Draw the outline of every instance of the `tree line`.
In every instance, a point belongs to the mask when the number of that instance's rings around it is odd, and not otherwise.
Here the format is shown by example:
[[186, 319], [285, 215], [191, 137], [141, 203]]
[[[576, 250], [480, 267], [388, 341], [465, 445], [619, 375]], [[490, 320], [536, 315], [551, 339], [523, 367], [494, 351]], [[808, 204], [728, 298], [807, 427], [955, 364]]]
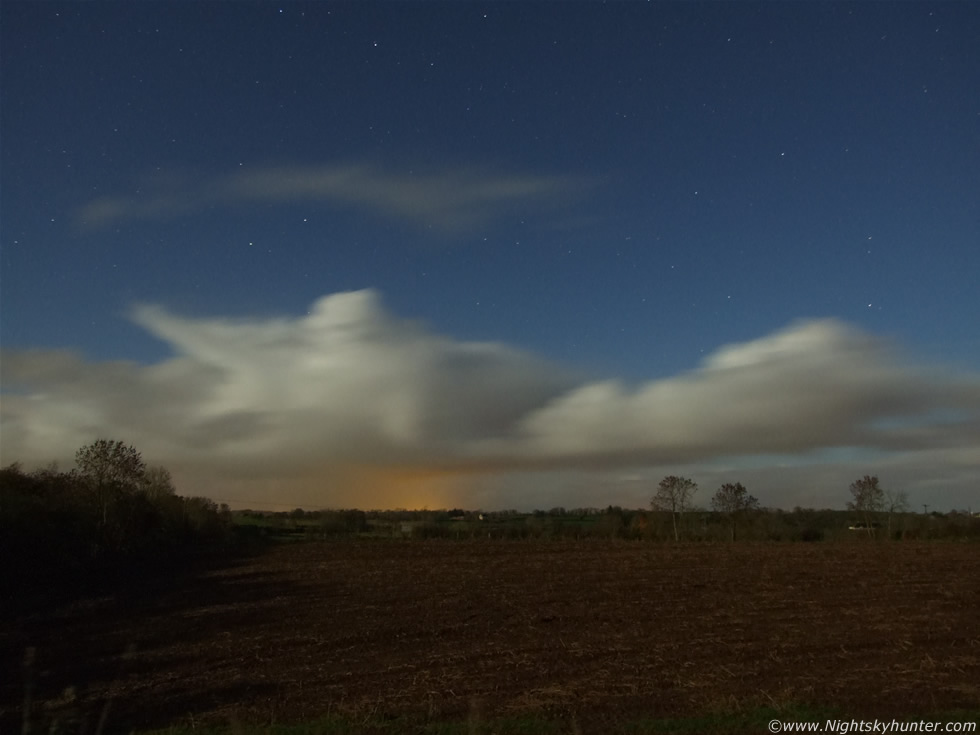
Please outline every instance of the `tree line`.
[[980, 538], [980, 520], [967, 513], [910, 514], [907, 495], [883, 488], [877, 477], [866, 475], [851, 484], [847, 512], [798, 508], [791, 512], [764, 509], [740, 482], [722, 484], [709, 499], [710, 511], [695, 504], [698, 484], [687, 477], [667, 476], [660, 481], [647, 510], [628, 510], [620, 507], [540, 510], [529, 513], [508, 512], [428, 511], [295, 510], [282, 515], [240, 510], [237, 514], [207, 498], [178, 496], [170, 474], [164, 467], [147, 465], [137, 449], [121, 441], [100, 439], [77, 450], [74, 469], [64, 472], [53, 466], [28, 473], [15, 463], [0, 470], [0, 585], [6, 589], [81, 584], [106, 574], [178, 565], [184, 559], [228, 547], [233, 540], [246, 541], [271, 525], [289, 526], [292, 534], [321, 539], [370, 535], [423, 538], [496, 538], [587, 537], [707, 541], [729, 540], [810, 541], [844, 537], [927, 538]]
[[[668, 476], [661, 480], [651, 502], [652, 509], [670, 513], [675, 541], [681, 539], [677, 522], [679, 515], [695, 509], [693, 499], [698, 489], [698, 484], [686, 477]], [[741, 483], [726, 483], [721, 486], [711, 498], [711, 506], [714, 511], [729, 517], [731, 540], [736, 540], [738, 522], [746, 513], [759, 509], [759, 501], [749, 493]]]
[[84, 586], [104, 578], [146, 571], [148, 567], [173, 565], [179, 560], [227, 546], [232, 526], [230, 510], [204, 497], [183, 497], [177, 494], [170, 473], [161, 466], [148, 466], [135, 448], [120, 441], [101, 439], [76, 451], [74, 469], [64, 472], [54, 466], [26, 473], [16, 462], [0, 470], [0, 585], [9, 590]]
[[761, 507], [739, 483], [732, 483], [720, 496], [713, 508], [702, 508], [692, 502], [674, 504], [676, 513], [651, 503], [651, 507], [634, 509], [617, 506], [538, 509], [530, 512], [511, 510], [488, 511], [456, 509], [377, 510], [333, 509], [282, 511], [242, 510], [233, 512], [238, 528], [271, 540], [310, 541], [337, 539], [490, 539], [533, 540], [614, 539], [657, 542], [673, 541], [703, 543], [732, 542], [797, 542], [891, 540], [980, 540], [980, 520], [967, 511], [921, 513], [895, 512], [867, 524], [865, 513], [852, 510], [801, 508], [789, 510]]
[[[904, 519], [910, 509], [907, 493], [883, 488], [877, 476], [865, 475], [850, 484], [849, 489], [852, 499], [847, 504], [847, 511], [857, 519], [847, 528], [861, 531], [872, 538], [882, 534], [887, 538], [892, 538], [897, 531], [904, 538], [907, 528], [896, 528], [896, 519]], [[694, 504], [694, 497], [698, 490], [698, 484], [687, 477], [668, 476], [661, 480], [649, 504], [653, 510], [670, 514], [674, 539], [678, 541], [682, 535], [677, 521], [682, 515], [701, 510]], [[731, 541], [736, 540], [738, 527], [748, 516], [761, 510], [759, 502], [741, 483], [726, 483], [721, 486], [710, 499], [711, 510], [728, 518]], [[970, 521], [968, 528], [974, 532], [977, 525], [969, 514], [965, 514]]]

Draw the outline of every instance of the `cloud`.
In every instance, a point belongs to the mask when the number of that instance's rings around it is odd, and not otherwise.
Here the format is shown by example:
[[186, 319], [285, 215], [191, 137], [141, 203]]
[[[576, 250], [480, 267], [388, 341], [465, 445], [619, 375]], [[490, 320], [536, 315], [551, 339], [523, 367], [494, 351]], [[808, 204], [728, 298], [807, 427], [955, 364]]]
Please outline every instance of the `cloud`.
[[497, 173], [472, 169], [446, 169], [437, 171], [399, 172], [364, 164], [340, 164], [316, 166], [289, 166], [242, 169], [231, 175], [208, 177], [172, 174], [150, 178], [132, 194], [101, 197], [85, 204], [76, 213], [76, 222], [83, 227], [102, 228], [127, 220], [170, 218], [205, 210], [210, 207], [262, 203], [321, 202], [334, 206], [358, 208], [369, 213], [407, 221], [417, 226], [447, 232], [454, 232], [483, 223], [506, 212], [520, 208], [529, 210], [577, 199], [590, 183], [584, 177]]
[[[70, 461], [75, 449], [102, 435], [121, 438], [136, 445], [150, 461], [171, 467], [183, 488], [221, 498], [314, 505], [496, 505], [573, 505], [560, 497], [562, 483], [574, 478], [581, 496], [591, 481], [595, 506], [638, 492], [639, 485], [610, 479], [625, 476], [656, 479], [658, 471], [682, 471], [702, 480], [737, 473], [740, 478], [821, 478], [893, 468], [924, 492], [965, 492], [980, 479], [980, 376], [909, 364], [886, 342], [834, 320], [802, 322], [755, 341], [722, 347], [690, 373], [631, 386], [617, 380], [584, 381], [576, 371], [503, 344], [457, 341], [387, 312], [375, 291], [332, 294], [315, 302], [306, 316], [240, 320], [178, 316], [156, 305], [134, 308], [131, 319], [172, 346], [174, 357], [154, 365], [119, 362], [89, 362], [72, 353], [53, 351], [4, 351], [0, 440], [4, 462]], [[513, 495], [513, 487], [538, 489]], [[783, 502], [757, 494], [773, 506]]]
[[939, 420], [943, 411], [957, 413], [966, 406], [975, 419], [980, 405], [977, 379], [957, 380], [942, 373], [903, 366], [885, 343], [834, 320], [802, 322], [771, 336], [748, 343], [722, 347], [696, 371], [679, 377], [647, 383], [633, 390], [615, 381], [584, 385], [527, 416], [521, 427], [526, 451], [532, 454], [573, 458], [634, 455], [653, 461], [689, 461], [733, 454], [796, 453], [829, 447], [858, 446], [869, 448], [917, 449], [936, 441], [961, 441], [976, 438], [968, 423]]

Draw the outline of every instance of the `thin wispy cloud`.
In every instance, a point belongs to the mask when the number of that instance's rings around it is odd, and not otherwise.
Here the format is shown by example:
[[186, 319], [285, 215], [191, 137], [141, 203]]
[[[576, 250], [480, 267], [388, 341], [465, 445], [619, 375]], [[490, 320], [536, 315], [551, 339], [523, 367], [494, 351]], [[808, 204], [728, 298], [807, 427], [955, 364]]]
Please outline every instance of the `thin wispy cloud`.
[[420, 227], [451, 233], [481, 224], [510, 211], [533, 211], [578, 200], [591, 183], [585, 177], [493, 172], [471, 168], [446, 169], [431, 171], [397, 171], [366, 164], [339, 164], [316, 166], [286, 166], [242, 169], [230, 175], [203, 177], [186, 174], [151, 177], [132, 193], [104, 196], [83, 204], [75, 214], [76, 223], [81, 227], [102, 228], [127, 220], [175, 218], [217, 206], [230, 207], [241, 204], [315, 202], [335, 207], [356, 208], [368, 213], [406, 221]]
[[[923, 488], [966, 487], [980, 477], [980, 376], [912, 365], [882, 340], [834, 320], [802, 322], [752, 342], [722, 347], [693, 371], [632, 386], [617, 380], [584, 381], [576, 371], [503, 344], [458, 341], [388, 313], [376, 291], [337, 293], [318, 300], [306, 316], [239, 320], [179, 316], [157, 305], [134, 308], [132, 320], [172, 346], [174, 357], [154, 365], [87, 361], [66, 351], [5, 351], [0, 439], [4, 462], [70, 460], [74, 449], [100, 436], [120, 437], [138, 446], [150, 460], [171, 466], [180, 477], [245, 483], [268, 503], [301, 497], [318, 505], [359, 504], [357, 499], [386, 497], [378, 485], [397, 475], [429, 480], [447, 472], [489, 477], [507, 473], [583, 471], [622, 475], [633, 468], [700, 467], [707, 477], [728, 463], [746, 476], [780, 472], [778, 466], [766, 470], [744, 460], [767, 455], [786, 456], [789, 476], [811, 456], [824, 477], [832, 469], [818, 453], [842, 448], [906, 470], [915, 456], [915, 482]], [[370, 496], [359, 494], [367, 476], [373, 477]], [[468, 497], [446, 496], [446, 503], [466, 504]], [[478, 500], [486, 507], [496, 496], [483, 493]], [[521, 504], [536, 505], [535, 497], [525, 496]]]

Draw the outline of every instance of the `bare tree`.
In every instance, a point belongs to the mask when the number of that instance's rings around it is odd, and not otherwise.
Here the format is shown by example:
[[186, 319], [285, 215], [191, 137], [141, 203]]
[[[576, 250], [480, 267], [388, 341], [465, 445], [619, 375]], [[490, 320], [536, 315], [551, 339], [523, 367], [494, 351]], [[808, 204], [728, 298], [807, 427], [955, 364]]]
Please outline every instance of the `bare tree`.
[[891, 538], [892, 526], [892, 516], [896, 513], [906, 514], [910, 508], [907, 493], [903, 491], [896, 491], [884, 490], [884, 506], [887, 513], [887, 533], [889, 538]]
[[671, 513], [675, 541], [679, 540], [679, 535], [677, 521], [678, 514], [683, 513], [691, 509], [691, 502], [698, 489], [697, 484], [688, 478], [673, 476], [667, 476], [660, 481], [657, 491], [651, 501], [651, 506], [653, 510], [667, 511]]
[[747, 492], [746, 488], [740, 483], [726, 483], [719, 488], [711, 500], [712, 509], [729, 515], [731, 522], [731, 540], [736, 541], [736, 532], [737, 518], [749, 511], [758, 509], [759, 505], [758, 500]]
[[885, 491], [880, 487], [878, 477], [866, 475], [864, 477], [853, 482], [849, 489], [854, 499], [847, 504], [848, 510], [858, 513], [862, 518], [869, 536], [874, 537], [875, 516], [884, 511], [886, 506]]

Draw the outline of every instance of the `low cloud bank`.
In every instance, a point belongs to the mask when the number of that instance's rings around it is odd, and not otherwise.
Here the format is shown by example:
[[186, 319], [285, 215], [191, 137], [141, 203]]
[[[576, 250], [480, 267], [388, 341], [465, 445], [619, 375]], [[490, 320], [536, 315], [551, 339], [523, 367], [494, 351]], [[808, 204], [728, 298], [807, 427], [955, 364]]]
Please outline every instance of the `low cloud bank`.
[[[935, 506], [964, 505], [980, 477], [980, 376], [909, 364], [880, 339], [833, 320], [802, 322], [752, 342], [722, 347], [690, 373], [632, 386], [616, 380], [585, 382], [572, 370], [502, 344], [456, 341], [386, 312], [376, 291], [326, 295], [301, 318], [229, 320], [178, 316], [156, 305], [134, 309], [132, 320], [172, 346], [175, 357], [155, 365], [88, 361], [65, 351], [4, 351], [0, 441], [4, 463], [40, 464], [55, 460], [69, 463], [76, 448], [104, 435], [134, 443], [149, 461], [170, 466], [185, 492], [200, 492], [242, 504], [513, 507], [620, 503], [644, 505], [661, 472], [682, 470], [709, 488], [714, 477], [768, 483], [773, 494], [756, 493], [768, 505], [840, 505], [851, 475], [892, 469], [891, 486], [914, 491]], [[624, 472], [640, 481], [617, 483]], [[826, 458], [845, 449], [847, 460]]]

